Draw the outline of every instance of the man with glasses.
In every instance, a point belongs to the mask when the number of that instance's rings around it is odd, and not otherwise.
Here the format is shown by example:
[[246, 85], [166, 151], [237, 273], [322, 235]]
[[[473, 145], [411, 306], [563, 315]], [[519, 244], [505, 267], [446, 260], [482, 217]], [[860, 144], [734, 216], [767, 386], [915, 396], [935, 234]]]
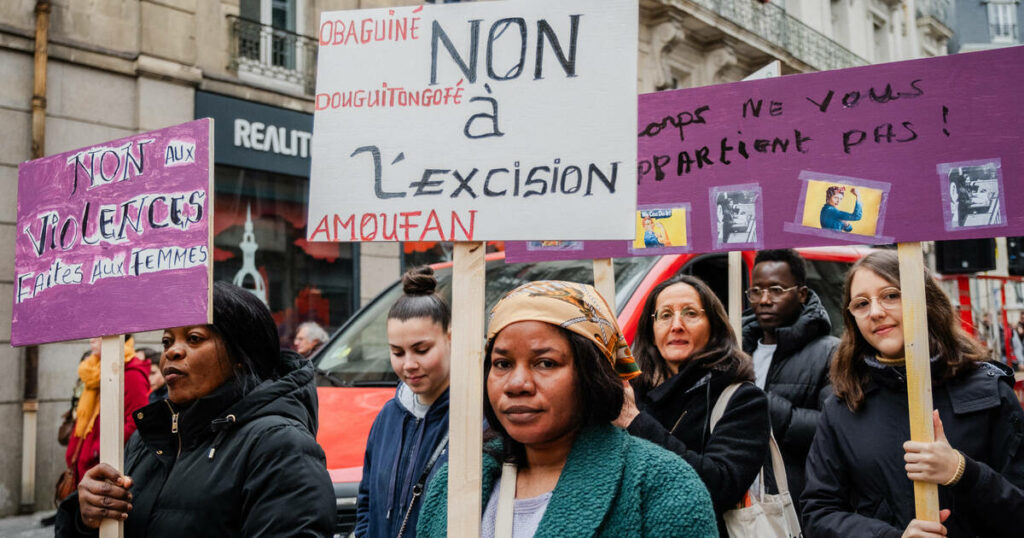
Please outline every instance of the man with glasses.
[[794, 249], [760, 251], [756, 256], [750, 286], [746, 294], [753, 311], [743, 318], [742, 339], [743, 350], [753, 357], [757, 385], [767, 393], [772, 430], [783, 454], [791, 495], [796, 503], [805, 484], [804, 465], [819, 418], [822, 391], [829, 384], [828, 371], [831, 358], [838, 345], [838, 339], [831, 335], [831, 322], [818, 296], [806, 286], [806, 269], [804, 260]]

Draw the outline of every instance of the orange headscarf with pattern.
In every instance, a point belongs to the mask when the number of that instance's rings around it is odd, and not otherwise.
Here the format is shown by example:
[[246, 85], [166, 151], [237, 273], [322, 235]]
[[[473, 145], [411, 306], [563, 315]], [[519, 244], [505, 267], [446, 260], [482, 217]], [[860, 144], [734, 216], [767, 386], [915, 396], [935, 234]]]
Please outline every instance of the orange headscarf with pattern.
[[609, 306], [593, 286], [571, 282], [548, 280], [527, 283], [507, 293], [492, 309], [490, 314], [487, 337], [490, 343], [505, 326], [521, 321], [538, 321], [548, 323], [578, 334], [592, 341], [611, 364], [620, 378], [626, 380], [639, 376], [641, 372]]

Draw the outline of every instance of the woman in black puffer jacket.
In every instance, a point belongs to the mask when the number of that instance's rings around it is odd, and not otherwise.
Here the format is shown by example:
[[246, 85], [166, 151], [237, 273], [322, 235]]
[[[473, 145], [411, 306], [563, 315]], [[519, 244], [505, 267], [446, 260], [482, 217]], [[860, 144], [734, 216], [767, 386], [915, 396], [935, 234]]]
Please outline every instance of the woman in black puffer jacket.
[[[770, 431], [767, 399], [763, 391], [753, 384], [754, 374], [751, 360], [739, 347], [724, 308], [711, 289], [701, 280], [687, 275], [677, 275], [657, 285], [648, 296], [637, 327], [633, 353], [643, 373], [632, 381], [622, 413], [614, 423], [633, 435], [648, 440], [677, 454], [694, 468], [711, 495], [720, 534], [727, 535], [722, 514], [744, 502], [745, 495], [768, 456]], [[742, 383], [728, 402], [723, 415], [712, 431], [710, 423], [711, 412], [724, 390], [733, 383]]]
[[312, 366], [295, 353], [279, 350], [277, 332], [269, 311], [254, 295], [238, 287], [219, 282], [214, 286], [214, 324], [182, 327], [164, 330], [161, 366], [168, 388], [168, 399], [144, 407], [132, 415], [139, 428], [126, 447], [124, 476], [102, 463], [86, 473], [77, 491], [59, 506], [56, 537], [95, 536], [102, 518], [125, 520], [125, 537], [330, 536], [334, 528], [335, 506], [332, 484], [325, 466], [325, 456], [315, 439], [317, 424], [317, 401]]
[[[925, 286], [933, 391], [935, 442], [910, 442], [906, 371], [904, 363], [904, 330], [897, 254], [881, 250], [862, 259], [849, 271], [843, 293], [849, 307], [844, 313], [845, 330], [830, 373], [835, 395], [826, 400], [807, 462], [807, 484], [803, 492], [803, 530], [807, 537], [1020, 537], [1024, 524], [1024, 415], [1012, 389], [1012, 373], [1005, 367], [984, 361], [986, 353], [960, 327], [951, 303], [935, 282], [926, 273]], [[938, 484], [942, 524], [915, 519], [914, 480]]]

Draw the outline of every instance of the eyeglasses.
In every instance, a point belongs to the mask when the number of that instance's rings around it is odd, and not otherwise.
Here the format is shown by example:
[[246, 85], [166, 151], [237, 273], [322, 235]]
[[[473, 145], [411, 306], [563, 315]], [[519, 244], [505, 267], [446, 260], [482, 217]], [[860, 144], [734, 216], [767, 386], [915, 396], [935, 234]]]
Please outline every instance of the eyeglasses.
[[862, 318], [866, 317], [870, 314], [872, 301], [876, 300], [881, 308], [890, 311], [901, 308], [901, 290], [894, 287], [890, 287], [882, 290], [877, 296], [867, 297], [858, 297], [853, 299], [850, 303], [848, 307], [849, 312], [857, 318]]
[[776, 285], [767, 288], [753, 287], [746, 289], [746, 296], [750, 302], [758, 302], [766, 291], [770, 300], [774, 301], [780, 299], [783, 295], [800, 287], [801, 286], [797, 285], [787, 288]]
[[664, 309], [657, 312], [651, 316], [653, 318], [656, 325], [670, 325], [677, 315], [681, 318], [682, 322], [687, 325], [695, 325], [702, 319], [704, 310], [689, 307], [685, 307], [679, 310]]

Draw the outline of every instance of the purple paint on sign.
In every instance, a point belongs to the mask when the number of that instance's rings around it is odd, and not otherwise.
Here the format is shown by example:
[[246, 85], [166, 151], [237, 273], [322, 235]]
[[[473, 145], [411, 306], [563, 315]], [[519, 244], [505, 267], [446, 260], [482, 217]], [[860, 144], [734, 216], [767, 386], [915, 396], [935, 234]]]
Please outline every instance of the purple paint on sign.
[[[762, 248], [805, 247], [855, 243], [882, 243], [1024, 235], [1024, 188], [1012, 186], [1024, 176], [1024, 122], [1024, 106], [1015, 89], [1024, 86], [1024, 46], [644, 95], [639, 98], [638, 151], [638, 206], [691, 203], [690, 247], [694, 253]], [[708, 197], [732, 185], [757, 184], [761, 194], [755, 241], [743, 244], [722, 237]], [[849, 178], [848, 186], [878, 195], [863, 211], [877, 225], [872, 233], [857, 234], [853, 210], [828, 209], [824, 194], [809, 183]], [[513, 262], [643, 255], [643, 249], [627, 252], [627, 242], [587, 241], [583, 249], [566, 252], [529, 251], [519, 242], [506, 242], [506, 261]], [[843, 192], [851, 206], [852, 190]], [[821, 212], [822, 220], [807, 216]]]
[[19, 346], [207, 323], [210, 315], [209, 302], [211, 250], [212, 119], [203, 119], [20, 164], [11, 343]]

